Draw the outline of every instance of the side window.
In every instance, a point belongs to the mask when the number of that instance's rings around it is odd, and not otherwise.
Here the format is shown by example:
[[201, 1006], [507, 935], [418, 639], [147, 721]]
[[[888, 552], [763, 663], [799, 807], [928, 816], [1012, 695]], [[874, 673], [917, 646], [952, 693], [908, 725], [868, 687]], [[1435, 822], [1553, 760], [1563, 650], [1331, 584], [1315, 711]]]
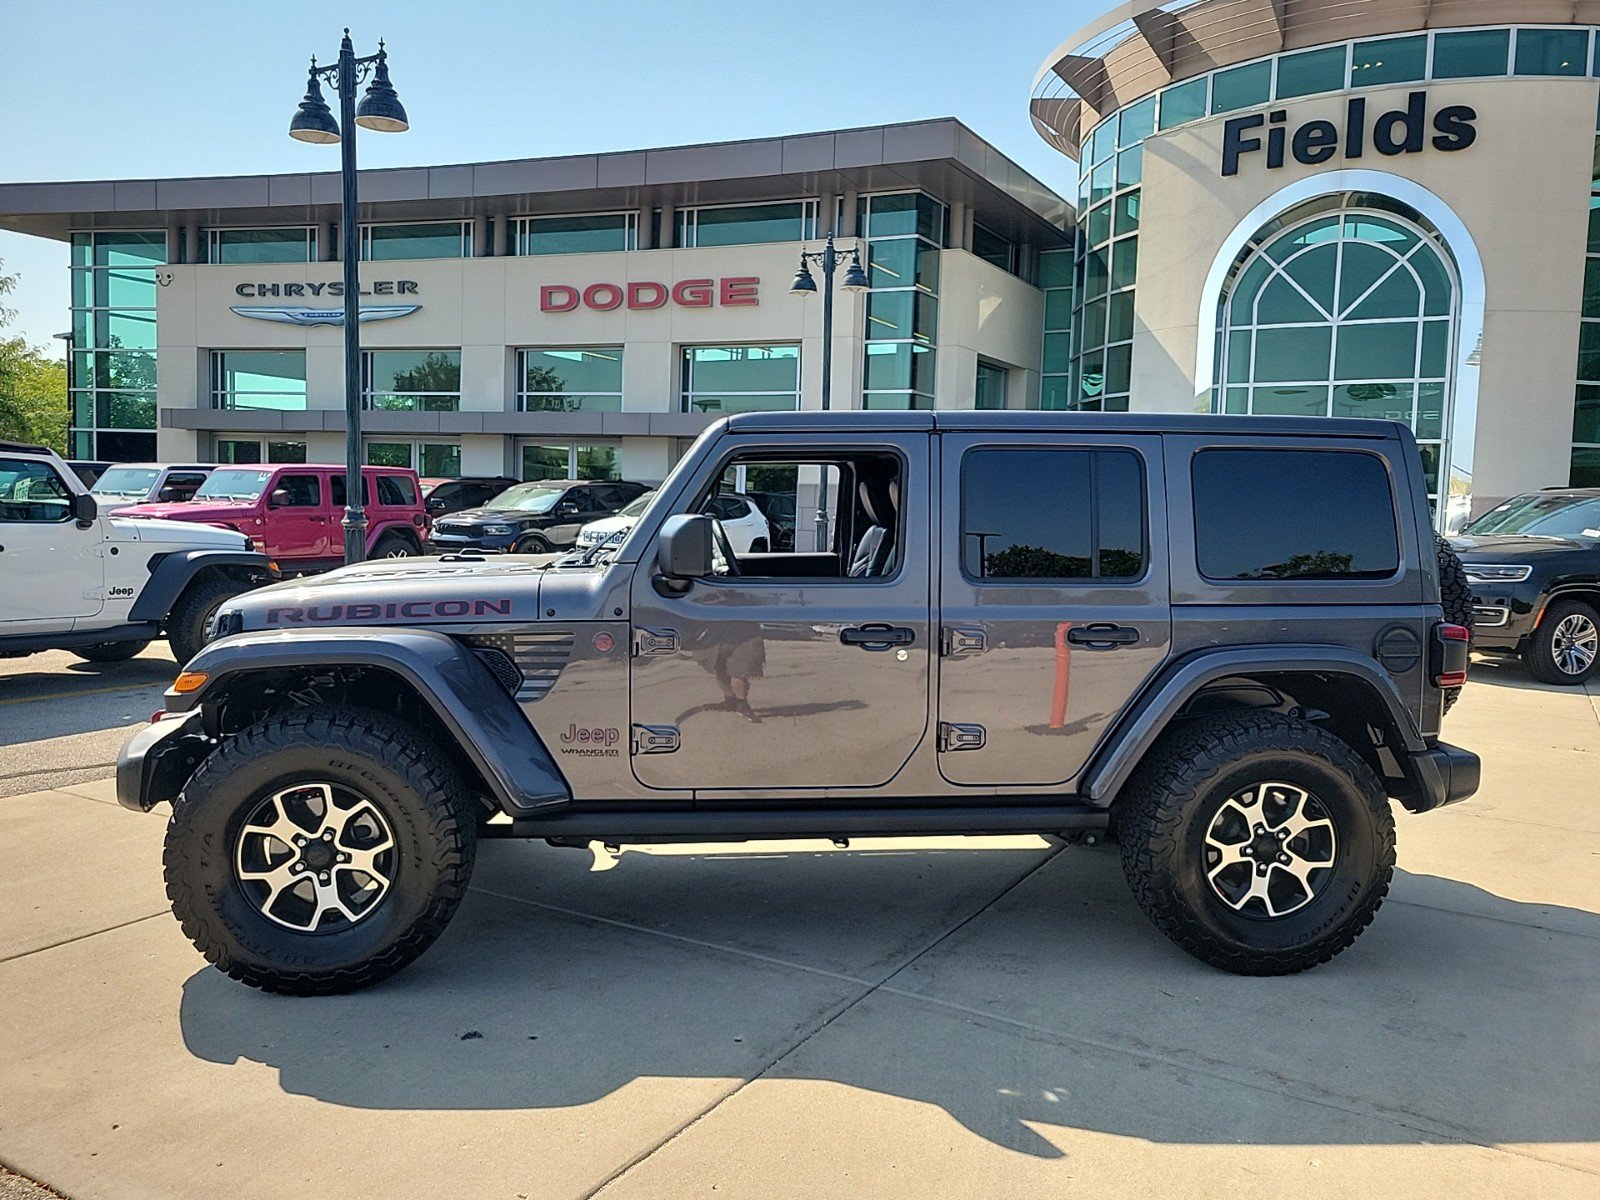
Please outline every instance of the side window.
[[401, 476], [379, 475], [377, 481], [378, 501], [380, 505], [403, 507], [415, 506], [415, 497], [409, 479]]
[[170, 489], [183, 495], [186, 499], [192, 496], [204, 482], [207, 477], [205, 473], [195, 472], [171, 472], [163, 485], [163, 490]]
[[1392, 485], [1382, 458], [1358, 451], [1218, 448], [1197, 452], [1192, 464], [1197, 561], [1202, 576], [1219, 581], [1374, 579], [1391, 577], [1399, 568], [1399, 546]]
[[283, 474], [276, 482], [273, 494], [285, 493], [276, 506], [293, 508], [310, 507], [321, 507], [321, 494], [318, 476], [306, 474]]
[[569, 491], [563, 499], [563, 503], [568, 502], [576, 504], [580, 514], [589, 515], [601, 513], [603, 509], [596, 496], [593, 489], [585, 488], [576, 488]]
[[594, 497], [599, 507], [609, 512], [617, 510], [624, 506], [626, 502], [621, 489], [613, 486], [602, 486], [591, 489], [591, 493]]
[[964, 574], [973, 579], [1013, 579], [1065, 583], [1099, 579], [1133, 579], [1143, 574], [1145, 563], [1145, 486], [1141, 459], [1132, 451], [1067, 448], [972, 449], [963, 458], [961, 470], [961, 561]]
[[55, 523], [70, 519], [70, 493], [64, 482], [48, 464], [29, 460], [0, 459], [0, 522], [17, 523]]
[[[329, 476], [331, 503], [333, 507], [344, 507], [347, 493], [344, 474]], [[363, 475], [363, 506], [371, 506], [371, 489], [370, 476]]]

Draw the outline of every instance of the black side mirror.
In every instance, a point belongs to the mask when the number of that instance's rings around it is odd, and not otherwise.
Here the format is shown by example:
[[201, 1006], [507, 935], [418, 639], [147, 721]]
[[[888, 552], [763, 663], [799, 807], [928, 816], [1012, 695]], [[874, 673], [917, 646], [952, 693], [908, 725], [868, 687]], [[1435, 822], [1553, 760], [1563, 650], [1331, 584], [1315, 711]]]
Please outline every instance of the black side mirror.
[[97, 518], [98, 512], [97, 500], [92, 495], [85, 493], [75, 493], [71, 496], [70, 507], [71, 515], [78, 524], [85, 526], [93, 524]]
[[713, 543], [712, 518], [701, 514], [680, 514], [669, 517], [663, 524], [658, 538], [657, 567], [664, 579], [678, 586], [673, 590], [684, 591], [689, 581], [711, 575], [713, 568], [712, 547]]
[[444, 512], [446, 508], [446, 501], [441, 498], [430, 498], [427, 502], [426, 506], [428, 511], [433, 513]]
[[575, 502], [569, 501], [564, 501], [558, 506], [557, 513], [561, 516], [577, 516], [580, 512], [579, 506]]
[[185, 500], [186, 497], [180, 489], [168, 486], [164, 486], [158, 490], [157, 497], [158, 501], [165, 502], [177, 502]]

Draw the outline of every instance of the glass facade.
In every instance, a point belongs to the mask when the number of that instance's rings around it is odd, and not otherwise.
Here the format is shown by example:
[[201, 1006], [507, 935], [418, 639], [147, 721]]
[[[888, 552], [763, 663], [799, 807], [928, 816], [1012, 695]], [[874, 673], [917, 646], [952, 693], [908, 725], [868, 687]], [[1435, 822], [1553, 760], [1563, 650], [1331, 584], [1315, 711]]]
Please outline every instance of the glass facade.
[[360, 255], [363, 260], [378, 261], [414, 259], [462, 258], [472, 257], [471, 223], [464, 221], [448, 221], [401, 224], [367, 225], [360, 229]]
[[620, 449], [615, 445], [523, 444], [520, 448], [521, 478], [525, 481], [557, 479], [613, 480], [621, 478]]
[[72, 235], [71, 270], [72, 334], [69, 373], [71, 408], [68, 446], [70, 457], [116, 461], [147, 461], [156, 458], [156, 268], [167, 261], [165, 231], [88, 231]]
[[460, 408], [461, 375], [460, 349], [437, 350], [376, 350], [363, 353], [363, 403], [365, 408], [392, 411], [429, 412], [456, 411]]
[[1600, 487], [1600, 133], [1597, 133], [1589, 202], [1585, 266], [1569, 481], [1572, 486]]
[[209, 229], [205, 236], [206, 262], [214, 264], [260, 264], [313, 262], [317, 257], [317, 231], [313, 226]]
[[637, 213], [590, 214], [518, 218], [515, 223], [507, 247], [507, 253], [518, 255], [535, 255], [633, 250], [637, 248]]
[[972, 253], [977, 257], [1009, 273], [1015, 274], [1017, 270], [1017, 255], [1016, 246], [1010, 241], [974, 222], [972, 245]]
[[456, 443], [372, 440], [365, 444], [366, 462], [370, 465], [415, 469], [421, 478], [453, 478], [461, 475], [461, 447]]
[[1393, 214], [1348, 210], [1314, 216], [1267, 234], [1242, 258], [1224, 294], [1219, 322], [1219, 379], [1213, 399], [1216, 412], [1272, 415], [1371, 417], [1404, 421], [1416, 432], [1432, 495], [1437, 496], [1451, 390], [1452, 343], [1458, 306], [1453, 266], [1436, 236]]
[[724, 414], [751, 411], [785, 411], [799, 408], [800, 378], [799, 345], [748, 345], [740, 346], [689, 346], [682, 349], [682, 411]]
[[782, 203], [695, 208], [680, 210], [677, 214], [676, 245], [680, 247], [702, 247], [806, 240], [816, 236], [817, 200], [801, 200]]
[[306, 359], [305, 350], [231, 350], [212, 352], [212, 406], [221, 409], [258, 410], [303, 410], [307, 408]]
[[974, 408], [978, 410], [1000, 410], [1007, 408], [1007, 391], [1009, 379], [1009, 369], [1002, 365], [980, 359], [977, 365], [974, 389]]
[[1072, 407], [1071, 383], [1075, 284], [1075, 252], [1071, 250], [1043, 251], [1039, 256], [1038, 285], [1044, 292], [1044, 329], [1042, 345], [1040, 408], [1048, 410], [1063, 410]]
[[623, 349], [619, 346], [604, 347], [525, 349], [518, 351], [517, 376], [519, 410], [526, 412], [616, 412], [622, 409], [623, 373]]
[[216, 463], [246, 465], [263, 463], [278, 464], [306, 463], [307, 459], [307, 443], [303, 441], [284, 441], [256, 439], [218, 438], [214, 440], [213, 458]]
[[920, 192], [865, 196], [858, 201], [857, 224], [866, 245], [871, 292], [867, 292], [862, 405], [864, 409], [930, 409], [934, 406], [940, 257], [945, 238], [945, 206]]
[[1072, 338], [1046, 333], [1045, 373], [1057, 376], [1055, 387], [1059, 390], [1066, 361], [1062, 349], [1070, 346], [1070, 369], [1066, 371], [1064, 395], [1052, 392], [1050, 380], [1046, 379], [1046, 407], [1099, 411], [1127, 411], [1131, 381], [1134, 293], [1137, 271], [1144, 138], [1155, 128], [1156, 107], [1153, 96], [1127, 108], [1117, 117], [1102, 123], [1088, 142], [1080, 171], [1080, 235], [1075, 277], [1071, 292], [1074, 314]]

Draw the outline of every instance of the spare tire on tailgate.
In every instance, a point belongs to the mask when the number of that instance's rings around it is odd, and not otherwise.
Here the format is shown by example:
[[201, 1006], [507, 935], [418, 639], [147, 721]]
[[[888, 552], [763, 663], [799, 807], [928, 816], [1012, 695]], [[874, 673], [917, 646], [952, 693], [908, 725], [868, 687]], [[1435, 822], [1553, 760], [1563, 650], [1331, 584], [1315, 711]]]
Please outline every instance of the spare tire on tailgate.
[[[1441, 603], [1446, 621], [1467, 628], [1470, 634], [1473, 627], [1472, 592], [1461, 559], [1444, 536], [1434, 532], [1439, 571]], [[1445, 688], [1444, 711], [1448, 713], [1459, 697], [1462, 687]]]

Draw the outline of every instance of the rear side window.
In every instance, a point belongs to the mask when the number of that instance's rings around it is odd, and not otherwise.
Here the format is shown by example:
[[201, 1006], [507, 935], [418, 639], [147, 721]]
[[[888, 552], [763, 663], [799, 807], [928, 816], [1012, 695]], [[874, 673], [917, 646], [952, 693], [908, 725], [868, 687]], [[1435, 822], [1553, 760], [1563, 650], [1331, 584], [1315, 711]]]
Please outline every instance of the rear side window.
[[1143, 573], [1145, 562], [1145, 490], [1140, 458], [1130, 451], [1065, 448], [981, 449], [968, 452], [962, 462], [962, 568], [973, 579], [1020, 579], [1069, 582], [1094, 579], [1134, 579]]
[[377, 479], [377, 488], [380, 505], [409, 507], [416, 505], [416, 497], [409, 478], [400, 476], [380, 475]]
[[1388, 471], [1379, 456], [1360, 452], [1260, 449], [1210, 449], [1195, 454], [1192, 466], [1197, 559], [1201, 575], [1219, 581], [1374, 579], [1391, 577], [1400, 567], [1394, 497]]

